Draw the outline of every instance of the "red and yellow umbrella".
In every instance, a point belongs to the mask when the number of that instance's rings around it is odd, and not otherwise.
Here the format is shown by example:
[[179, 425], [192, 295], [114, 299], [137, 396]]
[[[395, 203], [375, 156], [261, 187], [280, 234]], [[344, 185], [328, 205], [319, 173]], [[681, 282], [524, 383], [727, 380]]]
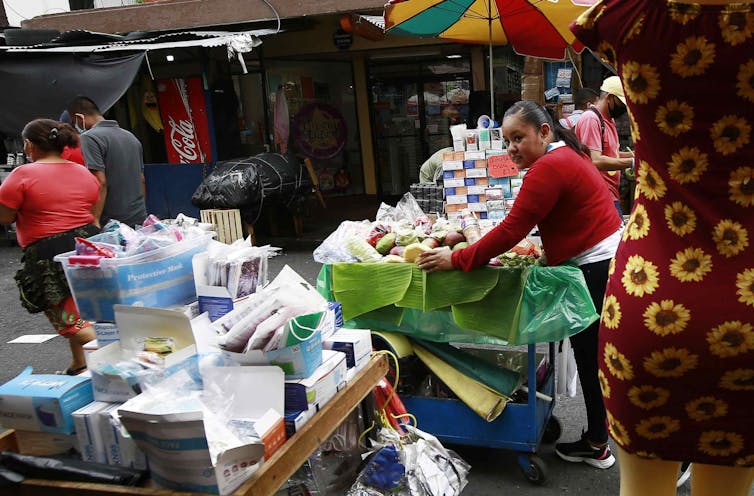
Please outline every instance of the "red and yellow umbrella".
[[567, 49], [570, 45], [577, 53], [585, 48], [570, 31], [569, 24], [597, 0], [390, 0], [384, 8], [385, 32], [389, 34], [423, 37], [433, 37], [457, 42], [489, 45], [490, 101], [494, 119], [494, 107], [492, 53], [492, 45], [511, 45], [516, 52], [522, 55], [561, 60], [565, 58]]
[[579, 53], [584, 47], [569, 30], [569, 25], [596, 0], [390, 0], [384, 8], [385, 31], [390, 34], [424, 37], [435, 37], [455, 42], [497, 45], [511, 45], [516, 52], [522, 55], [554, 59], [564, 59], [567, 47], [571, 46]]

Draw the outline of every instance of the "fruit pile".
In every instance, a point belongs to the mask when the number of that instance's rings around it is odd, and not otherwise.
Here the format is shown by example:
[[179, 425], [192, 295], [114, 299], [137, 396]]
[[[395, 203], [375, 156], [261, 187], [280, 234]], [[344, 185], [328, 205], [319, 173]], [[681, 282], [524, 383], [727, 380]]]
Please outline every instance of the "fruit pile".
[[467, 247], [468, 243], [461, 231], [460, 225], [456, 222], [451, 222], [441, 218], [434, 222], [425, 216], [420, 216], [411, 224], [405, 222], [391, 223], [374, 222], [371, 228], [363, 239], [359, 239], [355, 236], [349, 239], [348, 246], [350, 253], [361, 261], [404, 262], [415, 262], [419, 254], [436, 248], [445, 247], [455, 250]]

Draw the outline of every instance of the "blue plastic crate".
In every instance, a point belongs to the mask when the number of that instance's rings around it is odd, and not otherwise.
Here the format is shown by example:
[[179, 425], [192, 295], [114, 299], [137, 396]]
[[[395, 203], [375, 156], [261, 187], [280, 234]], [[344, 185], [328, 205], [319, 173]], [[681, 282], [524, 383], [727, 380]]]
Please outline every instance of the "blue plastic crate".
[[214, 233], [208, 233], [166, 247], [129, 257], [117, 258], [101, 258], [98, 266], [79, 266], [70, 263], [70, 258], [76, 252], [69, 252], [56, 256], [55, 260], [62, 263], [70, 289], [82, 319], [104, 322], [114, 322], [113, 305], [120, 304], [162, 308], [189, 303], [196, 299], [192, 262], [192, 257], [205, 249]]

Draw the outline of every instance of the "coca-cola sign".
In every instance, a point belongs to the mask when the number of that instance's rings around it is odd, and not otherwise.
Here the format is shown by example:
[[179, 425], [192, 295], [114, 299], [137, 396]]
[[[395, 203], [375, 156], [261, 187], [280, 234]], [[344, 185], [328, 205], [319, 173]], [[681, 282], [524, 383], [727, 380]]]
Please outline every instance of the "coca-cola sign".
[[168, 119], [168, 123], [170, 143], [174, 151], [179, 155], [181, 163], [194, 163], [199, 156], [197, 148], [197, 142], [193, 122], [188, 120], [181, 120], [176, 122], [171, 115]]
[[205, 163], [211, 161], [209, 130], [207, 121], [204, 94], [201, 79], [197, 77], [193, 78], [162, 80], [158, 81], [157, 90], [161, 115], [163, 122], [168, 161], [172, 163]]

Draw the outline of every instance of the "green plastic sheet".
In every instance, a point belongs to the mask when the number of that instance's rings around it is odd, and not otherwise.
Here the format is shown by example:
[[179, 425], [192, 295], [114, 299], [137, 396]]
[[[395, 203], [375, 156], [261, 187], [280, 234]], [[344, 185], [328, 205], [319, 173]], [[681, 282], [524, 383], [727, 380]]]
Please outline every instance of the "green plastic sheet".
[[341, 302], [346, 326], [399, 332], [430, 341], [512, 345], [561, 340], [586, 328], [597, 316], [580, 270], [569, 266], [512, 268], [504, 267], [484, 267], [471, 272], [451, 271], [428, 274], [411, 264], [357, 263], [338, 263], [323, 266], [317, 281], [318, 290], [328, 300]]

